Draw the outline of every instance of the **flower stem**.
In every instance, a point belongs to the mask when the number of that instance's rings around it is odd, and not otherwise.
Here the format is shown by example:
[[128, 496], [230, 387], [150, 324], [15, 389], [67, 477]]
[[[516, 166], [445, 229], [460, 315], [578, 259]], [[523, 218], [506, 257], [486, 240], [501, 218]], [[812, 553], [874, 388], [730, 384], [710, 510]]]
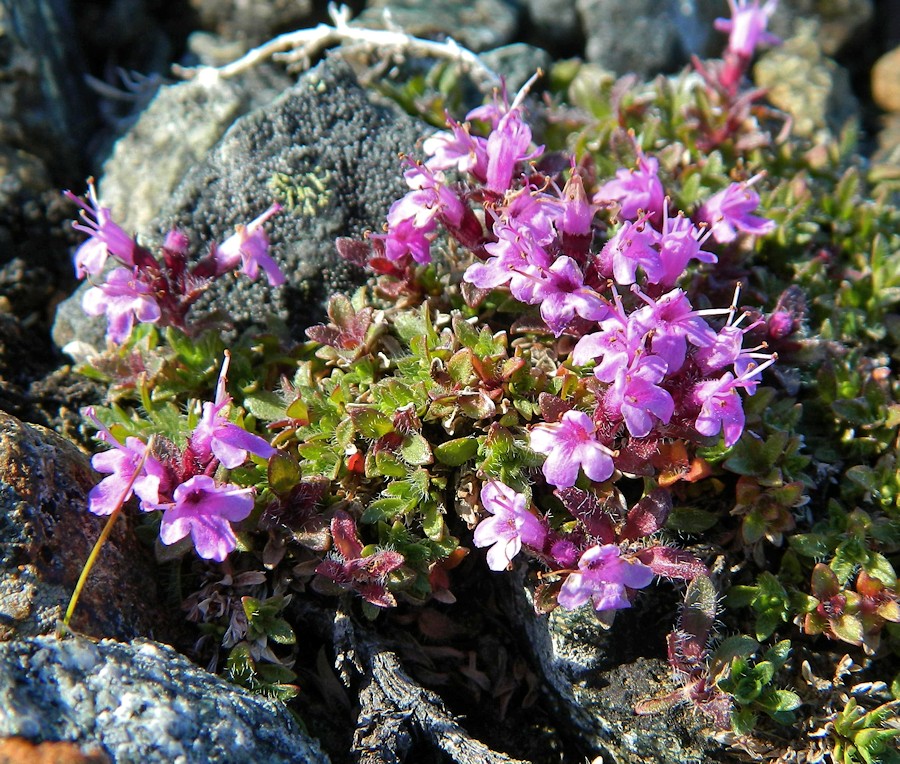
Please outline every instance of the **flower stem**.
[[99, 537], [95, 543], [83, 567], [68, 605], [61, 625], [57, 630], [57, 636], [68, 630], [70, 622], [89, 575], [96, 561], [103, 546], [109, 537], [125, 503], [126, 502], [152, 448], [153, 439], [151, 435], [142, 454], [115, 508], [109, 517]]

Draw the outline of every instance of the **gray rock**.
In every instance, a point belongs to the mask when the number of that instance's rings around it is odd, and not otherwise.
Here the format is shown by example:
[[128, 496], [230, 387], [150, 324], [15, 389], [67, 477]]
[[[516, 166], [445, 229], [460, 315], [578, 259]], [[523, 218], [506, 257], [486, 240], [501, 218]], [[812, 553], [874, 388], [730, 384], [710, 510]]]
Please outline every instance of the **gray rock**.
[[123, 643], [106, 640], [96, 643], [81, 638], [62, 641], [48, 636], [0, 644], [0, 736], [20, 736], [35, 741], [58, 740], [99, 745], [115, 763], [168, 764], [325, 764], [328, 760], [316, 743], [303, 732], [283, 705], [247, 692], [195, 666], [168, 646], [145, 640]]
[[[277, 199], [287, 208], [267, 224], [275, 256], [288, 278], [286, 286], [272, 289], [263, 277], [253, 283], [244, 278], [218, 280], [194, 309], [197, 319], [218, 308], [241, 325], [265, 326], [274, 318], [286, 322], [299, 339], [303, 328], [321, 319], [329, 294], [360, 284], [366, 275], [339, 259], [333, 243], [337, 236], [361, 236], [365, 230], [379, 230], [391, 203], [406, 192], [398, 153], [413, 150], [417, 139], [431, 129], [401, 112], [395, 105], [373, 101], [345, 63], [330, 58], [304, 76], [274, 102], [238, 118], [202, 161], [187, 170], [179, 185], [147, 229], [138, 229], [148, 241], [158, 241], [174, 226], [190, 234], [198, 253], [205, 253], [211, 241], [221, 242], [235, 231], [235, 225], [248, 223]], [[75, 339], [95, 344], [103, 329], [80, 312], [81, 289], [59, 310], [52, 337], [60, 347]], [[150, 137], [140, 143], [144, 162], [133, 162], [134, 171], [115, 170], [117, 190], [104, 185], [102, 195], [120, 199], [132, 191], [131, 180], [154, 171], [161, 144]], [[197, 136], [203, 134], [204, 109], [194, 109]], [[162, 187], [147, 195], [154, 199], [142, 203], [151, 207], [165, 194]], [[169, 152], [182, 151], [186, 162], [192, 150], [178, 148], [175, 139]], [[112, 204], [114, 218], [120, 213]]]
[[769, 26], [771, 32], [785, 39], [789, 38], [801, 33], [803, 26], [812, 21], [816, 24], [815, 36], [826, 56], [834, 56], [851, 43], [859, 41], [869, 31], [874, 12], [873, 0], [781, 0]]
[[41, 159], [65, 173], [79, 173], [81, 166], [80, 157], [96, 123], [98, 113], [91, 108], [92, 101], [84, 81], [85, 68], [79, 52], [68, 0], [0, 0], [0, 107], [0, 142], [39, 153]]
[[[26, 424], [0, 411], [0, 623], [0, 640], [52, 633], [63, 616], [83, 565], [105, 522], [86, 511], [86, 494], [97, 480], [86, 458], [69, 442], [43, 427]], [[102, 551], [80, 599], [72, 625], [78, 631], [95, 636], [128, 639], [141, 635], [170, 638], [170, 621], [157, 596], [155, 567], [151, 556], [136, 541], [127, 516], [122, 516]]]
[[661, 72], [674, 70], [686, 60], [669, 0], [577, 0], [577, 6], [586, 40], [586, 59], [618, 74], [635, 73], [643, 77], [649, 77]]
[[280, 33], [309, 26], [314, 9], [313, 0], [191, 0], [191, 6], [195, 10], [200, 27], [224, 40], [235, 40], [247, 46], [257, 45]]
[[[664, 696], [675, 689], [668, 666], [660, 659], [635, 656], [635, 644], [646, 643], [646, 635], [658, 632], [647, 627], [647, 620], [658, 626], [658, 612], [670, 606], [650, 592], [643, 595], [648, 601], [638, 601], [632, 610], [619, 611], [610, 629], [603, 628], [588, 604], [571, 612], [558, 608], [548, 616], [535, 615], [530, 591], [520, 586], [512, 599], [514, 610], [510, 617], [524, 636], [559, 718], [570, 720], [566, 730], [603, 761], [619, 764], [677, 764], [708, 760], [707, 752], [717, 749], [717, 744], [705, 737], [703, 716], [683, 707], [644, 716], [635, 715], [635, 706], [640, 701]], [[658, 640], [664, 640], [664, 634], [659, 631]]]
[[538, 69], [548, 72], [552, 63], [552, 59], [549, 53], [541, 48], [522, 43], [516, 43], [484, 52], [479, 56], [489, 68], [504, 78], [510, 98], [533, 76]]
[[798, 36], [785, 41], [783, 45], [768, 52], [757, 62], [753, 71], [756, 84], [768, 90], [767, 99], [777, 108], [787, 112], [793, 120], [792, 131], [794, 135], [812, 138], [838, 133], [849, 120], [858, 118], [858, 103], [853, 95], [847, 71], [824, 55], [819, 45], [816, 24], [803, 25]]
[[511, 0], [475, 0], [469, 3], [461, 3], [456, 0], [431, 0], [427, 3], [420, 0], [370, 0], [366, 8], [352, 24], [373, 28], [384, 28], [388, 25], [384, 14], [389, 13], [390, 24], [415, 36], [434, 39], [450, 37], [471, 50], [478, 52], [502, 46], [512, 42], [518, 26], [521, 9], [518, 3]]
[[[530, 22], [535, 34], [535, 41], [539, 44], [549, 43], [555, 45], [571, 44], [581, 39], [581, 25], [576, 6], [576, 0], [524, 0]], [[579, 52], [573, 49], [570, 55], [574, 56]]]
[[126, 231], [148, 233], [151, 224], [190, 168], [203, 161], [229, 128], [238, 118], [255, 109], [266, 107], [292, 84], [288, 78], [267, 67], [262, 67], [238, 78], [205, 82], [197, 79], [162, 87], [130, 131], [117, 141], [109, 159], [105, 162], [103, 177], [98, 189], [104, 205], [112, 209], [116, 220]]

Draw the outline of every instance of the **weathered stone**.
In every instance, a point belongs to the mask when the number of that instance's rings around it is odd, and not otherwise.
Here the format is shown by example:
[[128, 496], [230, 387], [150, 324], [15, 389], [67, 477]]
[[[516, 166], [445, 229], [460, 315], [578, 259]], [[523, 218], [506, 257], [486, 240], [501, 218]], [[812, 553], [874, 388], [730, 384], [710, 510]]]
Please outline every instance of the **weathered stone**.
[[824, 56], [817, 42], [814, 25], [805, 25], [798, 36], [785, 41], [782, 46], [766, 53], [756, 64], [753, 71], [756, 84], [768, 90], [768, 100], [776, 107], [788, 113], [793, 120], [792, 133], [798, 136], [814, 138], [818, 135], [837, 134], [849, 120], [858, 117], [858, 106], [851, 90], [848, 73], [832, 60]]
[[0, 92], [0, 141], [39, 154], [40, 158], [65, 173], [81, 172], [82, 148], [95, 128], [98, 117], [84, 80], [85, 68], [73, 30], [74, 24], [68, 0], [33, 0], [27, 3], [16, 0], [0, 0]]
[[223, 39], [239, 41], [248, 47], [259, 44], [280, 33], [308, 26], [314, 9], [312, 0], [189, 0], [190, 5], [196, 13], [200, 26]]
[[99, 746], [114, 762], [140, 762], [144, 764], [231, 764], [235, 762], [264, 762], [268, 764], [325, 764], [328, 760], [315, 741], [306, 735], [283, 705], [237, 687], [197, 667], [168, 646], [145, 640], [123, 643], [106, 640], [97, 643], [81, 638], [61, 640], [51, 637], [39, 637], [0, 644], [0, 736], [21, 736], [34, 742], [62, 740]]
[[[144, 234], [157, 242], [173, 226], [190, 234], [199, 255], [206, 252], [211, 241], [221, 242], [235, 231], [235, 225], [247, 223], [277, 200], [286, 208], [268, 223], [273, 255], [289, 279], [284, 287], [271, 288], [264, 277], [252, 283], [245, 278], [220, 278], [195, 307], [195, 319], [219, 309], [238, 324], [265, 326], [274, 318], [286, 322], [299, 338], [304, 327], [321, 318], [327, 298], [337, 290], [353, 288], [365, 275], [339, 258], [333, 245], [337, 236], [361, 236], [366, 230], [379, 229], [392, 202], [406, 192], [398, 153], [413, 149], [417, 139], [431, 129], [400, 112], [394, 104], [376, 103], [357, 82], [349, 66], [330, 58], [308, 73], [273, 102], [238, 119], [202, 161], [188, 170], [174, 193]], [[53, 338], [60, 347], [75, 339], [102, 345], [103, 324], [84, 316], [79, 306], [84, 287], [58, 311]], [[142, 172], [153, 173], [156, 148], [142, 148], [146, 161]], [[119, 175], [117, 197], [130, 192], [129, 179]], [[119, 217], [115, 205], [111, 205], [114, 217]], [[202, 109], [195, 119], [203, 120]]]
[[685, 56], [681, 48], [679, 34], [667, 0], [577, 0], [577, 6], [586, 40], [586, 59], [618, 74], [635, 73], [641, 76], [651, 76], [664, 71], [672, 71], [684, 62]]
[[876, 62], [871, 73], [872, 98], [879, 107], [888, 112], [900, 112], [900, 46], [881, 56]]
[[[26, 424], [0, 411], [0, 613], [0, 640], [52, 633], [63, 616], [83, 566], [105, 522], [86, 511], [86, 496], [96, 479], [85, 456], [70, 443], [45, 428]], [[169, 638], [169, 618], [157, 599], [154, 564], [148, 553], [140, 547], [129, 529], [128, 517], [121, 517], [115, 530], [104, 547], [80, 599], [71, 627], [92, 636], [125, 638], [146, 635]]]
[[552, 58], [544, 49], [521, 43], [516, 43], [491, 50], [480, 54], [481, 60], [495, 72], [503, 76], [510, 96], [516, 92], [540, 69], [547, 72], [552, 64]]
[[458, 42], [473, 51], [482, 51], [498, 47], [512, 42], [518, 26], [521, 9], [517, 3], [510, 0], [478, 0], [468, 3], [461, 3], [454, 0], [432, 0], [426, 3], [421, 0], [371, 0], [365, 9], [353, 23], [370, 28], [385, 28], [387, 24], [386, 18], [390, 18], [390, 24], [418, 37], [431, 38], [451, 37]]
[[802, 32], [803, 27], [811, 22], [817, 27], [815, 35], [824, 55], [834, 56], [851, 43], [860, 39], [868, 29], [873, 16], [874, 6], [872, 0], [780, 0], [769, 26], [771, 32], [785, 39], [792, 37]]

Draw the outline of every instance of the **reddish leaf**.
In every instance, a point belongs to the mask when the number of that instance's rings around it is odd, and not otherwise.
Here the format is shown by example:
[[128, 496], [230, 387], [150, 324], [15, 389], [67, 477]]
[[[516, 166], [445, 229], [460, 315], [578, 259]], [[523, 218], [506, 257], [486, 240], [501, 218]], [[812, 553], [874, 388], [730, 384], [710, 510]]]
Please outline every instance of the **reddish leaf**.
[[639, 501], [628, 513], [620, 538], [624, 540], [634, 540], [654, 534], [664, 526], [673, 506], [670, 493], [663, 489], [656, 489]]
[[610, 517], [600, 500], [594, 493], [573, 487], [555, 490], [555, 493], [572, 515], [582, 521], [588, 533], [599, 539], [602, 544], [612, 544], [615, 540], [615, 531]]
[[640, 561], [652, 569], [655, 574], [666, 577], [691, 580], [698, 576], [708, 576], [709, 572], [705, 565], [689, 552], [665, 546], [656, 546], [639, 551], [636, 556]]
[[334, 545], [345, 561], [359, 558], [363, 547], [358, 537], [355, 521], [351, 516], [342, 510], [337, 510], [331, 522], [331, 531]]
[[549, 423], [554, 423], [559, 421], [566, 412], [571, 410], [571, 406], [557, 397], [548, 393], [541, 393], [538, 400], [542, 418]]

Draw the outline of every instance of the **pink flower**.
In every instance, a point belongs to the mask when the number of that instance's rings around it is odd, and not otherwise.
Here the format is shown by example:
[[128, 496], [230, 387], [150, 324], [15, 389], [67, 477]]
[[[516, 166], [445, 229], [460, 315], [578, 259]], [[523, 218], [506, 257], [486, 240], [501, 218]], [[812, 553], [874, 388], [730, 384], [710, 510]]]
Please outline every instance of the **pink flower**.
[[625, 285], [635, 283], [637, 267], [641, 267], [650, 283], [659, 283], [665, 272], [659, 250], [660, 234], [643, 220], [633, 223], [627, 220], [604, 245], [599, 257], [601, 271], [604, 275], [613, 277], [618, 284]]
[[685, 293], [679, 289], [672, 290], [655, 300], [633, 287], [633, 291], [648, 305], [632, 313], [628, 320], [639, 328], [634, 334], [645, 335], [651, 333], [651, 351], [665, 360], [667, 367], [667, 374], [677, 372], [684, 363], [688, 341], [695, 346], [703, 348], [714, 343], [717, 335], [703, 317], [705, 312], [694, 311]]
[[700, 404], [701, 408], [695, 424], [697, 432], [705, 436], [714, 436], [723, 431], [725, 447], [730, 447], [739, 439], [743, 431], [745, 419], [738, 388], [745, 388], [751, 395], [755, 391], [759, 376], [763, 370], [774, 363], [776, 357], [771, 357], [765, 363], [758, 365], [752, 362], [741, 376], [736, 377], [731, 372], [727, 372], [719, 379], [707, 380], [696, 385], [692, 394], [695, 403]]
[[517, 221], [497, 221], [493, 228], [497, 241], [486, 244], [484, 249], [492, 256], [485, 261], [473, 263], [465, 271], [463, 279], [481, 289], [492, 289], [508, 283], [513, 296], [521, 302], [532, 304], [536, 301], [534, 297], [536, 288], [543, 270], [549, 267], [551, 260], [550, 256], [539, 243], [535, 241], [527, 227], [519, 225]]
[[241, 272], [253, 281], [257, 279], [260, 267], [264, 271], [270, 284], [276, 286], [283, 284], [286, 280], [278, 265], [268, 253], [269, 241], [262, 224], [283, 209], [278, 203], [272, 205], [264, 212], [247, 225], [237, 225], [235, 233], [216, 248], [214, 254], [219, 274], [232, 270], [241, 262]]
[[160, 528], [160, 540], [167, 545], [173, 544], [190, 534], [199, 557], [221, 562], [238, 544], [230, 523], [241, 521], [250, 515], [254, 507], [253, 489], [227, 484], [217, 485], [213, 479], [206, 475], [196, 475], [174, 489], [174, 503], [158, 505], [154, 509], [165, 509]]
[[142, 501], [141, 508], [146, 510], [159, 501], [159, 491], [166, 481], [166, 470], [148, 451], [148, 446], [138, 438], [128, 437], [123, 446], [97, 418], [92, 407], [85, 409], [85, 415], [90, 418], [98, 429], [97, 438], [111, 445], [112, 449], [93, 455], [91, 463], [95, 470], [109, 475], [90, 490], [88, 497], [88, 510], [99, 516], [109, 515], [135, 493]]
[[568, 411], [562, 417], [560, 422], [535, 425], [530, 432], [530, 446], [534, 451], [547, 455], [542, 469], [547, 482], [560, 488], [566, 488], [575, 485], [580, 467], [590, 479], [599, 482], [607, 480], [614, 471], [613, 452], [595, 438], [596, 426], [588, 415], [579, 411]]
[[631, 435], [637, 439], [647, 436], [655, 424], [654, 419], [658, 419], [664, 424], [668, 423], [674, 411], [674, 402], [669, 392], [659, 386], [667, 371], [667, 366], [664, 360], [658, 356], [637, 354], [628, 368], [620, 368], [617, 372], [615, 379], [603, 397], [602, 404], [608, 416], [615, 421], [619, 417], [623, 418]]
[[540, 277], [528, 302], [539, 303], [541, 316], [555, 336], [560, 336], [576, 314], [588, 320], [600, 320], [606, 317], [609, 313], [606, 301], [592, 289], [584, 284], [583, 275], [574, 260], [562, 255]]
[[83, 309], [90, 315], [97, 316], [106, 314], [108, 326], [107, 337], [115, 343], [122, 343], [130, 336], [135, 318], [142, 323], [155, 323], [161, 319], [161, 310], [155, 298], [152, 287], [139, 280], [136, 271], [126, 268], [116, 268], [109, 274], [105, 283], [88, 289], [82, 300]]
[[485, 185], [489, 190], [502, 194], [509, 190], [514, 176], [521, 163], [539, 156], [544, 147], [539, 147], [529, 152], [532, 139], [531, 127], [523, 120], [519, 109], [512, 109], [503, 115], [495, 129], [488, 136], [486, 150], [488, 160]]
[[454, 168], [461, 172], [469, 173], [482, 182], [486, 179], [487, 169], [487, 142], [484, 138], [470, 135], [468, 124], [462, 125], [448, 117], [446, 122], [451, 131], [441, 131], [425, 140], [422, 147], [425, 154], [430, 157], [425, 163], [431, 170], [445, 170]]
[[276, 451], [266, 440], [245, 430], [221, 416], [221, 411], [231, 403], [231, 397], [227, 395], [225, 388], [230, 360], [230, 355], [227, 351], [218, 380], [215, 401], [203, 403], [201, 418], [190, 437], [190, 446], [197, 458], [205, 464], [213, 455], [229, 470], [241, 465], [246, 459], [249, 452], [268, 460]]
[[661, 265], [661, 271], [657, 283], [666, 286], [673, 286], [683, 274], [689, 261], [694, 260], [709, 263], [715, 263], [719, 260], [716, 255], [700, 248], [710, 235], [710, 231], [703, 233], [689, 220], [679, 214], [674, 217], [666, 217], [662, 226], [662, 233], [659, 241]]
[[726, 188], [710, 197], [699, 209], [697, 216], [710, 226], [713, 238], [720, 243], [729, 243], [735, 240], [740, 232], [758, 236], [770, 233], [775, 227], [775, 222], [752, 214], [759, 206], [760, 198], [750, 187], [760, 176], [759, 175], [743, 183], [732, 183]]
[[573, 236], [588, 236], [591, 232], [596, 207], [588, 201], [581, 176], [578, 171], [574, 171], [563, 189], [562, 196], [563, 211], [558, 221], [558, 226], [561, 233]]
[[88, 182], [88, 203], [76, 196], [70, 191], [65, 191], [64, 195], [82, 208], [80, 216], [85, 223], [73, 222], [73, 228], [89, 235], [90, 238], [77, 249], [75, 257], [76, 274], [78, 278], [100, 274], [109, 255], [113, 255], [125, 265], [134, 265], [134, 251], [137, 246], [134, 240], [120, 227], [112, 221], [109, 209], [101, 206], [92, 180]]
[[615, 201], [620, 205], [619, 216], [625, 220], [636, 221], [644, 213], [658, 227], [662, 220], [665, 196], [663, 187], [658, 177], [658, 160], [653, 157], [647, 157], [641, 151], [638, 156], [638, 169], [621, 169], [617, 170], [615, 179], [602, 185], [593, 197], [594, 204], [607, 204]]
[[766, 31], [767, 23], [777, 7], [777, 0], [768, 0], [761, 8], [758, 0], [728, 0], [732, 15], [731, 19], [717, 18], [714, 23], [715, 29], [729, 34], [728, 51], [744, 59], [751, 59], [758, 44], [776, 45], [781, 42], [779, 38]]
[[591, 599], [596, 611], [629, 608], [631, 604], [626, 588], [637, 589], [645, 587], [653, 580], [654, 574], [649, 567], [638, 561], [622, 558], [619, 547], [615, 543], [590, 547], [582, 555], [578, 564], [578, 570], [570, 573], [563, 584], [558, 597], [558, 604], [567, 609], [575, 609]]
[[503, 571], [508, 567], [511, 561], [519, 552], [523, 543], [539, 551], [543, 546], [547, 531], [542, 522], [528, 510], [526, 497], [498, 481], [490, 481], [483, 486], [480, 494], [483, 507], [491, 516], [481, 521], [476, 528], [474, 534], [474, 543], [476, 547], [491, 547], [487, 553], [487, 561], [489, 568], [495, 571]]

